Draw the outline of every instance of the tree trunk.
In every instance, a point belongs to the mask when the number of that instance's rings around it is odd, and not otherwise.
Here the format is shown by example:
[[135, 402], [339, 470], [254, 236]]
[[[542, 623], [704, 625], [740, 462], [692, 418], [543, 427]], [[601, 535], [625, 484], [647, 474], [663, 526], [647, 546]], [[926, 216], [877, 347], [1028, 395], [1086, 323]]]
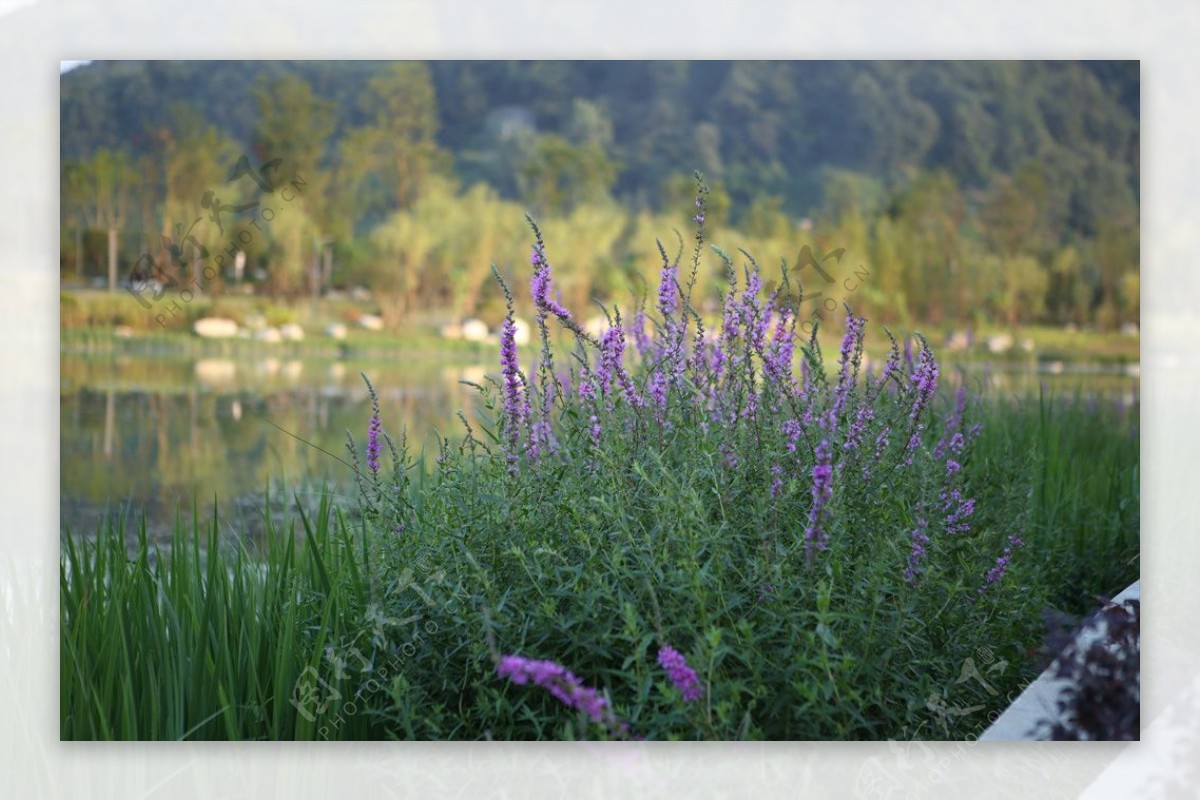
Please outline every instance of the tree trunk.
[[81, 226], [76, 228], [76, 234], [75, 274], [76, 280], [83, 280], [83, 264], [84, 260], [83, 247], [84, 238], [83, 233], [83, 227]]
[[333, 248], [331, 244], [326, 244], [324, 248], [323, 277], [323, 285], [327, 289], [332, 287], [333, 253]]
[[310, 294], [314, 307], [320, 296], [322, 272], [321, 267], [321, 256], [320, 245], [319, 240], [314, 242], [309, 273], [309, 278]]
[[109, 226], [108, 231], [108, 288], [110, 292], [115, 292], [117, 288], [117, 250], [118, 232], [116, 227]]

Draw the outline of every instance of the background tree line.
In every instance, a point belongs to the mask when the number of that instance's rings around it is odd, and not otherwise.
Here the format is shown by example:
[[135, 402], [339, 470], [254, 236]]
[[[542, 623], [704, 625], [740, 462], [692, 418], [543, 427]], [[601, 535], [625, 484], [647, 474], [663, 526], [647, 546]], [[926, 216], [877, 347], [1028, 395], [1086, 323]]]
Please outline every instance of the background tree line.
[[[1139, 66], [1133, 62], [102, 62], [78, 68], [62, 76], [61, 118], [63, 273], [121, 280], [134, 260], [201, 217], [199, 240], [214, 250], [246, 230], [252, 215], [225, 213], [220, 233], [201, 204], [207, 191], [233, 209], [259, 199], [255, 185], [227, 180], [240, 154], [257, 164], [280, 158], [279, 177], [304, 176], [306, 189], [247, 246], [249, 280], [275, 295], [290, 296], [363, 282], [375, 290], [396, 322], [433, 307], [458, 315], [495, 313], [486, 285], [491, 260], [508, 270], [528, 257], [522, 214], [532, 210], [546, 230], [567, 300], [578, 307], [643, 285], [658, 268], [654, 239], [689, 226], [692, 169], [701, 169], [714, 189], [708, 216], [723, 247], [745, 247], [765, 264], [794, 258], [818, 234], [871, 271], [854, 303], [884, 322], [1116, 325], [1139, 318]], [[231, 277], [225, 273], [204, 288], [219, 293]], [[711, 275], [705, 289], [716, 294], [718, 277]]]

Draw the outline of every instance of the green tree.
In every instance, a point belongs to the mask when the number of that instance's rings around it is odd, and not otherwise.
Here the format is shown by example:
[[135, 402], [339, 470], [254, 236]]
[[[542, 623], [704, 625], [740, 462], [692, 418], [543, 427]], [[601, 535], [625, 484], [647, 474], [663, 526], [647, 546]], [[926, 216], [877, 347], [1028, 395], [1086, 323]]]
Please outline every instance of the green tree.
[[1093, 255], [1100, 279], [1101, 301], [1099, 322], [1108, 327], [1116, 327], [1121, 310], [1120, 293], [1124, 276], [1130, 273], [1138, 274], [1140, 239], [1137, 229], [1127, 224], [1106, 221], [1101, 223], [1093, 249]]
[[[158, 130], [164, 169], [165, 198], [163, 206], [162, 237], [176, 247], [184, 263], [174, 262], [174, 269], [182, 269], [184, 274], [178, 277], [182, 284], [191, 283], [187, 258], [191, 259], [190, 273], [195, 277], [200, 267], [202, 247], [215, 254], [229, 239], [230, 231], [222, 230], [236, 221], [227, 214], [217, 214], [213, 207], [229, 205], [240, 206], [257, 197], [257, 187], [244, 180], [246, 186], [229, 184], [230, 175], [237, 159], [237, 147], [217, 127], [206, 123], [197, 110], [179, 104], [173, 110], [172, 123]], [[165, 264], [172, 260], [161, 252], [159, 262]]]
[[120, 233], [125, 224], [132, 202], [131, 196], [135, 175], [129, 155], [125, 151], [101, 149], [83, 167], [69, 170], [68, 181], [76, 185], [69, 187], [72, 193], [86, 193], [87, 201], [81, 207], [86, 223], [91, 227], [107, 231], [108, 291], [116, 291], [118, 282], [118, 257]]
[[564, 137], [556, 134], [543, 134], [538, 137], [532, 156], [521, 170], [522, 193], [537, 213], [568, 213], [582, 204], [600, 202], [606, 199], [619, 171], [616, 163], [609, 158], [601, 144], [589, 141], [575, 146]]
[[[272, 277], [272, 289], [278, 292], [293, 291], [300, 274], [307, 272], [310, 292], [317, 296], [332, 273], [332, 230], [334, 225], [328, 200], [330, 177], [324, 165], [328, 140], [334, 128], [335, 104], [315, 96], [308, 81], [296, 74], [287, 74], [273, 81], [262, 81], [255, 92], [259, 107], [259, 121], [255, 131], [255, 146], [264, 159], [282, 158], [279, 176], [301, 175], [306, 187], [288, 203], [288, 220], [272, 227], [272, 242], [279, 242], [278, 254], [279, 274]], [[286, 238], [282, 238], [286, 226]]]
[[911, 187], [898, 198], [895, 208], [900, 248], [907, 262], [905, 272], [910, 278], [908, 289], [915, 314], [920, 319], [937, 325], [947, 318], [964, 319], [969, 311], [966, 300], [966, 283], [974, 278], [967, 271], [962, 258], [961, 228], [966, 210], [965, 203], [959, 188], [948, 173], [940, 171], [919, 176]]
[[339, 180], [340, 212], [360, 222], [360, 230], [372, 228], [393, 210], [410, 208], [432, 175], [445, 167], [445, 159], [437, 147], [438, 115], [437, 98], [427, 65], [415, 62], [391, 64], [369, 81], [359, 100], [360, 109], [369, 119], [365, 125], [350, 130], [341, 141]]

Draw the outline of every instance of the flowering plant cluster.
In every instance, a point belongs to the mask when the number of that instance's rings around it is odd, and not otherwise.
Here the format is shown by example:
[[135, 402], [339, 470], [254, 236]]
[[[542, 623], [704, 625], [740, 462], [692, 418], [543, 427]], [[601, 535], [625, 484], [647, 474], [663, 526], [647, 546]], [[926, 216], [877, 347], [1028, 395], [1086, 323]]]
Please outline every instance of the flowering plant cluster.
[[[726, 277], [719, 319], [707, 318], [694, 294], [707, 243], [704, 186], [699, 181], [690, 264], [660, 245], [657, 290], [646, 303], [607, 309], [607, 327], [587, 331], [560, 299], [551, 249], [534, 221], [528, 297], [536, 324], [535, 350], [518, 346], [517, 298], [495, 269], [508, 309], [499, 329], [499, 374], [481, 392], [480, 431], [469, 425], [460, 444], [442, 439], [437, 464], [420, 492], [382, 486], [376, 425], [372, 416], [366, 452], [371, 508], [383, 515], [394, 498], [398, 553], [422, 553], [441, 564], [475, 612], [457, 611], [439, 624], [439, 631], [477, 631], [481, 614], [489, 645], [463, 664], [489, 732], [506, 720], [520, 736], [552, 736], [538, 724], [531, 732], [517, 721], [562, 719], [563, 704], [612, 737], [875, 737], [899, 730], [930, 694], [930, 682], [952, 682], [977, 629], [1019, 590], [1020, 485], [999, 489], [982, 484], [972, 456], [983, 431], [965, 388], [944, 404], [941, 367], [924, 337], [896, 338], [889, 332], [885, 359], [867, 358], [867, 319], [847, 307], [834, 364], [827, 367], [816, 328], [803, 338], [797, 288], [786, 266], [770, 282], [749, 253], [740, 267], [727, 252], [712, 246]], [[426, 656], [435, 662], [460, 657], [462, 643], [445, 642]], [[913, 653], [939, 653], [928, 674], [914, 675]], [[671, 642], [690, 642], [689, 654], [706, 668], [704, 682]], [[403, 448], [394, 476], [416, 475]], [[509, 685], [538, 685], [547, 693], [518, 693]], [[981, 504], [981, 488], [1003, 504]]]
[[[908, 473], [921, 473], [908, 500], [910, 553], [895, 567], [909, 585], [917, 584], [929, 547], [947, 549], [972, 536], [976, 500], [968, 495], [961, 467], [982, 425], [964, 428], [966, 388], [960, 385], [953, 411], [943, 422], [936, 447], [925, 451], [941, 370], [928, 343], [918, 333], [916, 356], [908, 339], [903, 350], [889, 331], [891, 349], [877, 376], [863, 368], [866, 320], [848, 308], [834, 376], [827, 378], [815, 328], [807, 343], [800, 341], [788, 270], [775, 291], [764, 298], [762, 270], [748, 253], [741, 287], [732, 258], [715, 246], [729, 280], [719, 327], [709, 331], [691, 299], [704, 242], [704, 186], [696, 199], [696, 242], [690, 279], [681, 284], [679, 258], [671, 259], [660, 243], [662, 260], [655, 313], [639, 307], [629, 325], [615, 308], [608, 327], [597, 339], [586, 334], [555, 298], [552, 267], [540, 230], [530, 218], [535, 237], [530, 288], [541, 342], [535, 381], [528, 380], [519, 363], [513, 296], [498, 274], [509, 309], [500, 330], [500, 441], [509, 475], [553, 471], [553, 464], [584, 464], [595, 471], [599, 454], [617, 439], [668, 449], [678, 428], [701, 432], [717, 445], [725, 488], [745, 488], [748, 480], [775, 509], [770, 535], [802, 543], [806, 565], [830, 548], [836, 515], [879, 503], [879, 490]], [[550, 320], [558, 320], [577, 343], [568, 372], [556, 372]], [[1016, 538], [992, 568], [979, 571], [980, 590], [1003, 577]], [[626, 347], [629, 336], [637, 343], [635, 355]]]

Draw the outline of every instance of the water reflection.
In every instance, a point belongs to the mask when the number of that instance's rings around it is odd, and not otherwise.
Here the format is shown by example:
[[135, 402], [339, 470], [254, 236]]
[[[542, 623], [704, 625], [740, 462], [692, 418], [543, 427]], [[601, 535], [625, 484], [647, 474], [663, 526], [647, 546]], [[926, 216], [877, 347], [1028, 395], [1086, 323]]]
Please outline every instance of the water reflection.
[[255, 517], [268, 487], [313, 493], [325, 482], [343, 490], [350, 486], [350, 470], [333, 457], [346, 458], [346, 430], [353, 432], [361, 447], [370, 406], [360, 372], [365, 372], [377, 387], [386, 427], [394, 433], [407, 425], [414, 448], [429, 443], [433, 431], [456, 432], [458, 408], [472, 415], [479, 393], [458, 381], [482, 382], [487, 370], [478, 366], [449, 367], [426, 362], [350, 363], [310, 360], [177, 359], [132, 357], [99, 358], [63, 354], [61, 364], [61, 526], [83, 534], [93, 532], [106, 507], [145, 511], [149, 528], [155, 536], [167, 531], [177, 510], [190, 510], [194, 498], [203, 510], [219, 498], [223, 519], [231, 509]]

